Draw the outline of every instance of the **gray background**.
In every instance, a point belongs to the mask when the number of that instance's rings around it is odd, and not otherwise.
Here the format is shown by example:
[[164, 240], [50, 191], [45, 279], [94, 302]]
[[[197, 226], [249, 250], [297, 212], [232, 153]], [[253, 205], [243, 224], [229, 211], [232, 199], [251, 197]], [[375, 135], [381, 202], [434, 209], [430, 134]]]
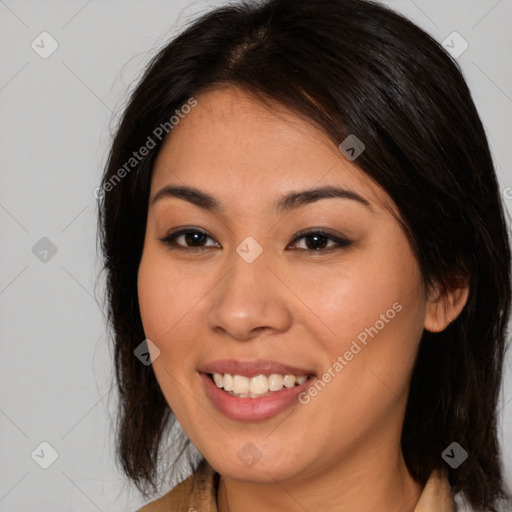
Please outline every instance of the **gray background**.
[[[193, 15], [221, 2], [159, 1], [30, 1], [0, 0], [0, 178], [1, 266], [0, 275], [0, 511], [134, 511], [142, 502], [125, 482], [114, 465], [111, 419], [115, 409], [115, 396], [108, 394], [112, 384], [111, 353], [99, 304], [104, 287], [94, 284], [100, 267], [96, 251], [96, 202], [92, 191], [98, 185], [112, 127], [131, 87], [152, 54]], [[442, 41], [455, 30], [470, 44], [459, 60], [489, 136], [503, 192], [510, 210], [512, 199], [511, 149], [512, 79], [510, 52], [512, 48], [512, 2], [508, 0], [440, 1], [400, 0], [386, 2]], [[512, 481], [512, 388], [509, 356], [502, 405], [501, 427], [508, 479]], [[45, 60], [30, 45], [45, 30], [60, 46]], [[47, 470], [35, 463], [50, 462], [51, 450], [38, 447], [45, 440], [59, 455]], [[58, 252], [38, 252], [48, 248], [48, 238]], [[44, 41], [45, 52], [51, 47], [49, 38]]]

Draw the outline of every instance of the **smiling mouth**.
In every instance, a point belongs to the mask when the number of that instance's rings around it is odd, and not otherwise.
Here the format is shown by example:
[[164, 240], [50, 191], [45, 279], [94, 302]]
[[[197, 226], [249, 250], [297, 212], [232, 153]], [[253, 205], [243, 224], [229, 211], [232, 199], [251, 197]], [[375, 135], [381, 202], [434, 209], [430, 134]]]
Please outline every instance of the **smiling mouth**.
[[272, 395], [281, 391], [299, 386], [308, 380], [313, 375], [300, 375], [272, 373], [267, 375], [263, 374], [251, 377], [240, 375], [233, 375], [226, 373], [207, 373], [208, 377], [214, 382], [217, 387], [223, 390], [231, 396], [239, 398], [260, 398]]

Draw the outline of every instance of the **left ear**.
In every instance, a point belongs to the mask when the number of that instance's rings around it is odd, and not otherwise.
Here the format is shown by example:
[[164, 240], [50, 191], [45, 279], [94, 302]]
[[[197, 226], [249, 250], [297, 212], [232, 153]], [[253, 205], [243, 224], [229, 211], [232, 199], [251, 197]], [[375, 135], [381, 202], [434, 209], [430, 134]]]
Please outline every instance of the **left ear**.
[[448, 290], [444, 290], [438, 285], [431, 293], [427, 302], [427, 307], [425, 316], [424, 327], [427, 331], [434, 332], [441, 332], [460, 314], [466, 303], [469, 295], [469, 285], [465, 284], [462, 286]]

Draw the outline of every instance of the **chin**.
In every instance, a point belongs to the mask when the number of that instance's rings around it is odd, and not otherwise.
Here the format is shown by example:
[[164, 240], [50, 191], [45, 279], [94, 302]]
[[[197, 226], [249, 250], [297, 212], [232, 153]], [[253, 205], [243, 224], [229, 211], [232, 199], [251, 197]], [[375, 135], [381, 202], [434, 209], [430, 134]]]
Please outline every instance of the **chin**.
[[[267, 447], [267, 450], [258, 448], [256, 444], [249, 441], [240, 441], [233, 450], [232, 455], [227, 456], [226, 453], [206, 454], [206, 458], [210, 464], [217, 472], [226, 477], [243, 482], [273, 483], [290, 479], [302, 472], [302, 465], [296, 460], [296, 456], [290, 458], [291, 449], [277, 454], [273, 451], [273, 447]], [[237, 448], [239, 444], [242, 448]]]

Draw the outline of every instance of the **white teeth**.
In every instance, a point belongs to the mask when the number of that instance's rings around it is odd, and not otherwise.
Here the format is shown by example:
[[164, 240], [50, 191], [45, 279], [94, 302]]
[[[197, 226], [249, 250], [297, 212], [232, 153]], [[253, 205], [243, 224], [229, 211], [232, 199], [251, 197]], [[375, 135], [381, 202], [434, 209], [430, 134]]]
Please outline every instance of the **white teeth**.
[[269, 390], [272, 391], [277, 391], [281, 390], [283, 386], [283, 382], [284, 378], [283, 375], [277, 374], [271, 374], [269, 378]]
[[259, 395], [268, 392], [268, 379], [265, 375], [261, 375], [250, 378], [250, 385], [249, 389], [251, 393]]
[[[228, 374], [225, 374], [223, 378], [223, 385], [222, 387], [227, 391], [233, 391], [233, 376]], [[221, 374], [216, 374], [219, 375]]]
[[288, 374], [284, 375], [280, 374], [260, 375], [249, 378], [244, 376], [227, 374], [213, 373], [213, 379], [218, 388], [222, 388], [231, 395], [243, 398], [257, 398], [268, 395], [272, 392], [279, 391], [284, 388], [292, 388], [303, 383], [307, 380], [307, 376], [303, 375], [299, 376]]
[[233, 392], [237, 394], [245, 394], [249, 392], [249, 379], [244, 376], [237, 375], [233, 376]]
[[290, 388], [295, 386], [295, 383], [296, 379], [294, 375], [290, 375], [286, 374], [284, 378], [284, 382], [283, 382], [285, 387]]

